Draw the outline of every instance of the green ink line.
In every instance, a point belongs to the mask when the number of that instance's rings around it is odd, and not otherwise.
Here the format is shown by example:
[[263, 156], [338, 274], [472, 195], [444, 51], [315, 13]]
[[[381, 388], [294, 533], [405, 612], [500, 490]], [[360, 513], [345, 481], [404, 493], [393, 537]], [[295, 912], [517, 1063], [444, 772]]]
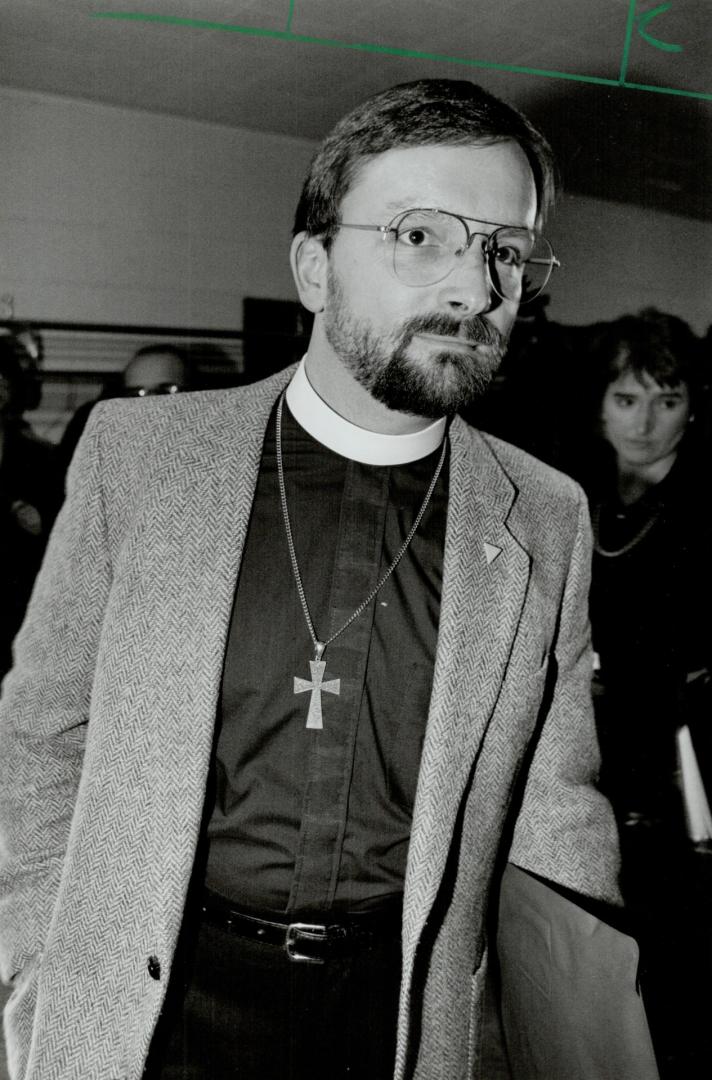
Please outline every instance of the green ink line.
[[636, 0], [630, 0], [622, 58], [619, 77], [619, 82], [621, 86], [625, 84], [630, 50], [635, 19]]
[[[520, 74], [525, 74], [617, 88], [624, 86], [628, 88], [654, 91], [712, 101], [712, 93], [704, 93], [626, 83], [622, 73], [619, 79], [582, 75], [559, 71], [499, 63], [369, 43], [347, 42], [339, 40], [298, 34], [290, 32], [178, 17], [130, 12], [97, 12], [90, 14], [92, 18], [147, 22], [235, 33], [251, 37], [261, 37], [275, 40], [288, 41], [411, 59], [418, 59], [441, 63], [449, 63], [472, 68], [480, 68]], [[631, 0], [633, 7], [636, 0]]]
[[653, 19], [669, 10], [671, 3], [663, 3], [658, 7], [639, 17], [638, 22], [638, 32], [645, 42], [661, 50], [671, 52], [682, 52], [683, 48], [681, 45], [664, 42], [659, 39], [652, 37], [647, 31], [647, 26]]
[[668, 88], [646, 84], [640, 84], [626, 81], [620, 85], [628, 89], [640, 90], [644, 91], [685, 97], [708, 101], [712, 101], [712, 93], [707, 93]]
[[290, 32], [293, 18], [294, 14], [295, 0], [290, 0], [289, 11], [286, 26], [286, 32]]
[[516, 73], [530, 74], [617, 87], [618, 80], [603, 77], [578, 75], [564, 72], [504, 64], [375, 44], [353, 42], [304, 35], [283, 31], [190, 19], [179, 17], [134, 13], [103, 12], [91, 14], [95, 18], [153, 22], [172, 25], [187, 26], [198, 29], [226, 31], [254, 37], [264, 37], [278, 40], [299, 42], [303, 44], [314, 44], [354, 51], [360, 51], [412, 59], [421, 59], [438, 62], [446, 62], [470, 67], [487, 68]]

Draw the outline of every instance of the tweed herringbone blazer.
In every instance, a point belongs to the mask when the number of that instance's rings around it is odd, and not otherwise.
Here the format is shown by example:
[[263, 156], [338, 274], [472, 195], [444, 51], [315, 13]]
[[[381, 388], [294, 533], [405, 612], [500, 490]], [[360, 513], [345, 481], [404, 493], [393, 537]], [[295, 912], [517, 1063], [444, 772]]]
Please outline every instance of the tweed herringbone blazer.
[[[70, 471], [68, 490], [17, 646], [15, 668], [6, 680], [0, 712], [0, 955], [3, 976], [15, 985], [5, 1019], [12, 1075], [17, 1080], [138, 1080], [165, 992], [200, 830], [227, 631], [267, 419], [288, 372], [251, 387], [136, 402], [110, 402], [95, 408]], [[413, 820], [404, 901], [402, 990], [396, 1077], [454, 1080], [475, 1075], [478, 1066], [482, 994], [488, 947], [486, 916], [502, 858], [589, 896], [616, 901], [617, 857], [609, 809], [592, 784], [598, 761], [589, 697], [591, 663], [586, 613], [590, 549], [586, 505], [576, 484], [504, 443], [478, 433], [458, 419], [451, 427], [450, 489], [438, 647]]]

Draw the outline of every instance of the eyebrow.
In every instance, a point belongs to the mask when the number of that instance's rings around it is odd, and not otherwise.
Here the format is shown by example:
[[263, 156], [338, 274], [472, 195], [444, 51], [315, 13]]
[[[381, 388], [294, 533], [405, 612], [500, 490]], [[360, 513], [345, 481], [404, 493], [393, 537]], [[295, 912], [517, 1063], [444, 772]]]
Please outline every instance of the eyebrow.
[[684, 398], [684, 391], [678, 387], [669, 387], [661, 386], [658, 392], [656, 392], [656, 396], [661, 397], [667, 397]]
[[[682, 390], [675, 388], [665, 389], [655, 392], [654, 396], [658, 398], [674, 398], [679, 400], [683, 400], [684, 394]], [[626, 397], [635, 396], [641, 392], [634, 388], [627, 390], [617, 389], [613, 392], [617, 396], [624, 396]]]
[[426, 210], [452, 214], [465, 220], [492, 226], [496, 228], [516, 228], [531, 231], [531, 227], [527, 225], [492, 221], [478, 217], [451, 210], [441, 206], [421, 206], [414, 200], [409, 200], [407, 203], [403, 200], [387, 202], [383, 210], [388, 213], [392, 212], [392, 216], [414, 210]]

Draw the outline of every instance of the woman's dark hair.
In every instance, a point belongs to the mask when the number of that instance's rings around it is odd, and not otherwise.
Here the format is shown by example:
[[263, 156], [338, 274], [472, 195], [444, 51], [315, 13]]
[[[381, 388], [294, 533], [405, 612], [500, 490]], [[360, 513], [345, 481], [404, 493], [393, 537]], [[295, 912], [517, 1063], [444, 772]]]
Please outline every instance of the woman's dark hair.
[[430, 145], [488, 145], [508, 141], [516, 142], [526, 155], [533, 173], [537, 191], [538, 217], [541, 221], [554, 199], [555, 172], [552, 152], [545, 138], [521, 113], [472, 82], [446, 79], [424, 79], [397, 85], [364, 101], [339, 121], [315, 154], [305, 181], [295, 216], [294, 234], [305, 231], [310, 235], [321, 236], [327, 249], [337, 230], [341, 204], [362, 166], [369, 158], [392, 149]]
[[654, 308], [646, 308], [638, 316], [628, 315], [608, 324], [594, 340], [591, 350], [591, 369], [594, 401], [599, 407], [607, 387], [621, 375], [629, 371], [639, 378], [645, 374], [661, 386], [675, 387], [681, 384], [687, 385], [693, 405], [700, 387], [700, 343], [690, 326], [681, 318], [661, 312]]

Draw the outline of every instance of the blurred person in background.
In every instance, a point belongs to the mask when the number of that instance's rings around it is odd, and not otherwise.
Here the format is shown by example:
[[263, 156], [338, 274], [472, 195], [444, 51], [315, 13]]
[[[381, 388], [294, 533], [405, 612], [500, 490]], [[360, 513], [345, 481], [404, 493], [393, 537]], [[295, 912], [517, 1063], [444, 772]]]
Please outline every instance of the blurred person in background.
[[52, 446], [35, 435], [23, 418], [27, 397], [24, 371], [17, 355], [15, 340], [9, 336], [0, 338], [0, 678], [9, 669], [11, 661], [11, 644], [22, 620], [50, 528], [58, 508], [59, 486]]
[[122, 373], [120, 382], [112, 381], [107, 383], [98, 398], [80, 405], [69, 421], [58, 446], [58, 454], [61, 468], [65, 474], [92, 409], [97, 402], [117, 397], [145, 397], [160, 394], [172, 394], [196, 388], [190, 363], [183, 350], [173, 344], [155, 343], [143, 347], [136, 351]]
[[181, 349], [175, 346], [160, 343], [143, 347], [137, 351], [123, 372], [123, 386], [124, 396], [144, 397], [159, 394], [173, 394], [191, 389], [193, 380], [187, 358]]
[[709, 681], [711, 643], [707, 630], [710, 605], [710, 530], [704, 496], [706, 488], [704, 449], [696, 437], [698, 402], [697, 340], [683, 321], [649, 309], [638, 317], [626, 316], [604, 329], [593, 349], [593, 399], [596, 403], [596, 443], [584, 466], [594, 528], [593, 580], [591, 598], [594, 645], [600, 665], [597, 684], [603, 688], [600, 727], [604, 785], [624, 825], [653, 824], [669, 817], [672, 804], [679, 805], [676, 771], [675, 732], [688, 718], [701, 686]]
[[639, 918], [652, 1027], [665, 1077], [709, 1076], [709, 1049], [699, 1041], [706, 1027], [695, 987], [704, 970], [709, 974], [708, 851], [712, 828], [707, 799], [712, 778], [704, 745], [709, 743], [711, 652], [709, 621], [712, 604], [712, 532], [709, 519], [709, 458], [702, 432], [706, 429], [699, 371], [699, 343], [686, 322], [648, 308], [638, 316], [627, 316], [607, 325], [593, 345], [591, 370], [594, 439], [577, 473], [589, 495], [594, 533], [591, 615], [597, 666], [593, 690], [602, 759], [601, 784], [612, 802], [621, 829], [624, 896]]

